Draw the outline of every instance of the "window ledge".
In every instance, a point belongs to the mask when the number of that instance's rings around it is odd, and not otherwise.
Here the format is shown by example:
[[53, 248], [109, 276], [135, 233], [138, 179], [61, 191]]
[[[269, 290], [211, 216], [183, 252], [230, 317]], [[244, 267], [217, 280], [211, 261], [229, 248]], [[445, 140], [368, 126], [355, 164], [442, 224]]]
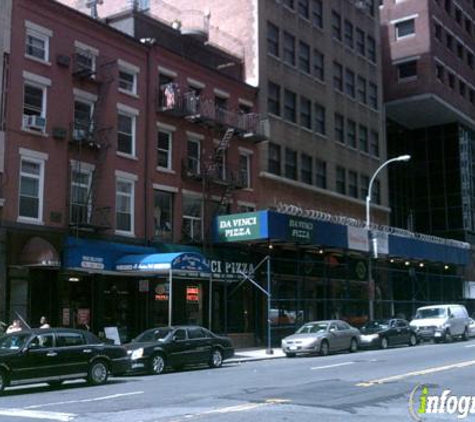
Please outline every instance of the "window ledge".
[[136, 161], [138, 161], [138, 157], [136, 156], [125, 153], [118, 151], [116, 153], [117, 156], [128, 159]]
[[245, 187], [247, 188], [243, 188], [242, 190], [248, 192], [254, 192], [254, 189], [251, 187]]
[[35, 62], [40, 63], [47, 66], [52, 66], [52, 63], [36, 57], [25, 54], [25, 56], [24, 57], [29, 60], [31, 60]]
[[40, 220], [38, 220], [26, 217], [18, 216], [17, 218], [17, 222], [20, 223], [32, 224], [37, 225], [45, 225], [44, 221]]
[[158, 166], [157, 165], [156, 170], [163, 173], [174, 174], [172, 175], [176, 174], [176, 171], [175, 171], [171, 169], [166, 168]]
[[21, 127], [20, 130], [29, 134], [41, 137], [47, 138], [50, 135], [44, 132], [37, 131], [29, 129], [25, 127]]
[[119, 87], [118, 91], [123, 94], [134, 98], [138, 99], [141, 97], [137, 94], [120, 88]]
[[119, 230], [117, 230], [116, 229], [115, 234], [122, 236], [134, 238], [135, 236], [136, 235], [132, 232], [128, 232]]

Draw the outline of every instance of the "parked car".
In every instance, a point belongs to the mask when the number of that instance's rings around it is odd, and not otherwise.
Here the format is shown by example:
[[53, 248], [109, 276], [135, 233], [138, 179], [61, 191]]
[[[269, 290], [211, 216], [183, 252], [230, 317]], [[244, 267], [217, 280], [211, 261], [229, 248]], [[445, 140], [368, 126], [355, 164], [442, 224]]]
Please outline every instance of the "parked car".
[[131, 371], [147, 372], [151, 374], [161, 374], [167, 366], [180, 369], [189, 364], [207, 364], [211, 367], [216, 368], [221, 366], [224, 360], [231, 358], [234, 354], [234, 348], [231, 341], [228, 337], [216, 335], [207, 329], [199, 326], [177, 326], [173, 327], [160, 327], [147, 330], [142, 333], [130, 343], [125, 345], [128, 351], [131, 362]]
[[469, 337], [475, 337], [475, 320], [473, 318], [469, 318]]
[[414, 346], [418, 343], [416, 331], [410, 327], [407, 321], [400, 319], [381, 319], [368, 321], [360, 330], [361, 334], [360, 339], [360, 347], [377, 347], [382, 349], [386, 349], [390, 346], [397, 345], [406, 344], [410, 346]]
[[450, 342], [457, 336], [467, 341], [469, 333], [469, 319], [467, 310], [463, 305], [451, 304], [449, 305], [434, 305], [418, 308], [414, 319], [410, 322], [410, 326], [415, 329], [420, 339], [428, 340], [432, 339], [436, 342], [443, 341]]
[[89, 384], [96, 385], [102, 384], [107, 381], [109, 374], [116, 375], [123, 374], [128, 370], [129, 362], [126, 349], [122, 346], [108, 345], [104, 344], [92, 333], [80, 330], [61, 328], [52, 328], [48, 329], [36, 329], [5, 334], [0, 339], [0, 393], [8, 386], [41, 382], [46, 382], [52, 386], [58, 386], [65, 380], [85, 378]]
[[314, 354], [327, 355], [333, 351], [348, 350], [355, 353], [358, 349], [360, 332], [358, 330], [342, 320], [327, 320], [322, 321], [308, 322], [298, 329], [296, 333], [283, 339], [282, 342], [282, 349], [287, 357], [293, 357], [297, 354]]

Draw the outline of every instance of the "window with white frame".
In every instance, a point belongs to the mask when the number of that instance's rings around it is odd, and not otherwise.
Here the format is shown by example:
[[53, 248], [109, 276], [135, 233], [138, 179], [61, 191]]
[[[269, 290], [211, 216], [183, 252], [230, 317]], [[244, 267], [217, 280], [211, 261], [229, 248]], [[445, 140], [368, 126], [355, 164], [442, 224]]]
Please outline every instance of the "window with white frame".
[[183, 237], [185, 241], [196, 242], [201, 242], [201, 230], [202, 208], [202, 200], [200, 196], [183, 195], [182, 214], [182, 227]]
[[23, 156], [22, 155], [20, 163], [19, 205], [18, 215], [20, 218], [39, 222], [42, 221], [43, 215], [43, 202], [44, 180], [44, 160]]
[[159, 190], [154, 190], [154, 232], [157, 239], [164, 241], [171, 241], [173, 238], [173, 193]]
[[201, 172], [200, 165], [201, 143], [199, 139], [195, 139], [189, 138], [187, 142], [187, 170], [194, 175], [199, 175]]
[[93, 129], [93, 119], [92, 121], [94, 107], [94, 103], [83, 99], [76, 98], [74, 102], [74, 116], [73, 135], [73, 139], [78, 141], [87, 139], [91, 136]]
[[136, 116], [127, 113], [123, 111], [119, 110], [118, 112], [117, 141], [117, 151], [131, 156], [135, 156], [135, 138]]
[[52, 35], [52, 31], [35, 24], [29, 21], [25, 21], [26, 34], [25, 35], [25, 54], [27, 57], [46, 62], [49, 62], [49, 50], [50, 38]]
[[400, 81], [404, 81], [413, 80], [417, 78], [417, 60], [411, 60], [409, 61], [405, 61], [396, 65], [397, 67], [397, 72], [398, 80]]
[[93, 169], [92, 165], [76, 162], [72, 164], [71, 172], [70, 203], [70, 222], [74, 224], [80, 224], [89, 223], [91, 218], [91, 188]]
[[396, 40], [399, 40], [403, 38], [415, 35], [415, 20], [416, 19], [413, 18], [405, 20], [395, 23], [395, 28]]
[[23, 112], [23, 116], [22, 127], [31, 130], [42, 132], [44, 132], [46, 128], [46, 99], [47, 87], [44, 85], [35, 81], [25, 80], [24, 85]]
[[119, 78], [118, 76], [119, 91], [130, 94], [137, 95], [137, 83], [139, 71], [139, 68], [123, 61], [119, 59]]
[[117, 177], [116, 184], [116, 231], [131, 234], [133, 234], [134, 230], [133, 223], [134, 225], [134, 192], [135, 188], [134, 181], [130, 179], [119, 177]]
[[172, 131], [160, 128], [158, 129], [157, 144], [157, 167], [159, 168], [172, 170]]
[[242, 186], [247, 188], [251, 187], [251, 155], [249, 154], [244, 153], [240, 153], [239, 158], [239, 181]]
[[74, 74], [86, 77], [93, 77], [96, 71], [97, 61], [97, 50], [91, 48], [81, 43], [76, 42], [76, 49], [74, 59]]

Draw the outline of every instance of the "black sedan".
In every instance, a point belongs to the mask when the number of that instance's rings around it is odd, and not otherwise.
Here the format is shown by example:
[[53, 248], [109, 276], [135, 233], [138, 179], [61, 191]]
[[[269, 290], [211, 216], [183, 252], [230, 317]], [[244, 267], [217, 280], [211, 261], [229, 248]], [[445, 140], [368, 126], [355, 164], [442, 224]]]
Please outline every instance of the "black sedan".
[[407, 344], [405, 345], [414, 346], [418, 343], [417, 335], [409, 325], [407, 321], [400, 319], [383, 319], [368, 321], [360, 330], [361, 334], [360, 339], [360, 347], [378, 347], [384, 349], [388, 348], [389, 346]]
[[36, 329], [11, 333], [0, 337], [0, 393], [8, 386], [46, 382], [52, 386], [58, 386], [65, 380], [85, 378], [89, 384], [96, 385], [102, 384], [107, 381], [109, 374], [118, 375], [127, 372], [130, 362], [127, 355], [127, 351], [124, 347], [104, 344], [93, 334], [85, 331], [65, 328], [53, 328], [49, 329]]
[[146, 330], [126, 346], [131, 360], [131, 371], [146, 372], [153, 374], [161, 374], [168, 365], [175, 369], [180, 369], [189, 364], [206, 364], [214, 368], [220, 367], [225, 359], [231, 358], [234, 354], [234, 350], [231, 340], [227, 337], [219, 336], [200, 326], [178, 326], [174, 327], [162, 327]]

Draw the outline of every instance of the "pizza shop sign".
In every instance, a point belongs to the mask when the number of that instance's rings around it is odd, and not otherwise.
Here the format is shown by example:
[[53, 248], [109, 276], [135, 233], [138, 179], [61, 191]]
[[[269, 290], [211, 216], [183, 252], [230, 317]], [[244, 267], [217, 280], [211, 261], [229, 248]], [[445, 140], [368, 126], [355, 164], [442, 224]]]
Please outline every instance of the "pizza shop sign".
[[254, 272], [254, 264], [246, 262], [232, 262], [217, 260], [210, 260], [210, 267], [214, 278], [219, 279], [227, 279], [232, 280], [241, 279], [242, 277], [241, 273], [248, 275], [252, 275]]
[[259, 219], [257, 213], [244, 213], [237, 216], [222, 216], [218, 217], [218, 236], [221, 241], [227, 241], [231, 242], [236, 241], [258, 239], [259, 237]]

